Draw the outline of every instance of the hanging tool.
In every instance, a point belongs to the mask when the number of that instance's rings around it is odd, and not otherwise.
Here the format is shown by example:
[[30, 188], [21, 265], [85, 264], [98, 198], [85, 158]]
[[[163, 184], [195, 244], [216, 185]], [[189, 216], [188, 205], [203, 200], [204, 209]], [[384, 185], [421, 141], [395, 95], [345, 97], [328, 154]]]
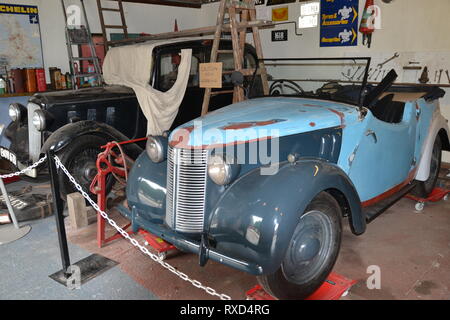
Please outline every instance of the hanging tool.
[[438, 82], [436, 83], [440, 83], [441, 82], [442, 72], [443, 74], [443, 69], [440, 69], [439, 71]]
[[449, 84], [450, 84], [450, 77], [449, 70], [446, 70], [446, 73]]
[[436, 69], [435, 74], [434, 83], [437, 83], [438, 75], [439, 71], [437, 70]]
[[429, 67], [425, 66], [421, 75], [419, 79], [419, 82], [423, 84], [427, 83], [428, 82], [429, 82], [428, 68]]
[[381, 69], [384, 65], [393, 60], [399, 57], [399, 55], [397, 51], [392, 57], [388, 59], [383, 62], [378, 64], [377, 67]]
[[[375, 17], [372, 17], [375, 15], [375, 11], [373, 10], [374, 6], [374, 1], [372, 0], [366, 0], [364, 11], [362, 17], [360, 26], [359, 30], [363, 35], [363, 45], [367, 45], [369, 49], [370, 48], [372, 39], [372, 35], [375, 30], [374, 23]], [[368, 12], [370, 8], [371, 12]]]

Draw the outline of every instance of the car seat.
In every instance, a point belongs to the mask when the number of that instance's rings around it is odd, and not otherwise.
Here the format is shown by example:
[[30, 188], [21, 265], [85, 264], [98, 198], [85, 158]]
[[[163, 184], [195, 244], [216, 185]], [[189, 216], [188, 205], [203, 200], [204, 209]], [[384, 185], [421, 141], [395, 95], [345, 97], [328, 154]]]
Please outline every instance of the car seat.
[[369, 108], [374, 116], [380, 120], [390, 123], [400, 123], [403, 118], [405, 103], [397, 101], [393, 101], [394, 94], [388, 94], [371, 106]]

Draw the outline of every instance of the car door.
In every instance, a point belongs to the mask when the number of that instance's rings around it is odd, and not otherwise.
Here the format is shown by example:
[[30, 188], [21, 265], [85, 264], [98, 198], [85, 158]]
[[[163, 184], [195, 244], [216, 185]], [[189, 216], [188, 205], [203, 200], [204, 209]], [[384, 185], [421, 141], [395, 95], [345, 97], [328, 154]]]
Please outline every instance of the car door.
[[385, 198], [398, 191], [413, 179], [416, 166], [417, 159], [415, 159], [415, 145], [417, 125], [416, 113], [411, 103], [405, 105], [402, 122], [394, 124], [382, 121], [373, 116], [370, 111], [365, 120], [366, 124], [362, 134], [349, 160], [351, 164], [349, 171], [349, 176], [354, 184], [359, 194], [363, 206], [369, 206]]

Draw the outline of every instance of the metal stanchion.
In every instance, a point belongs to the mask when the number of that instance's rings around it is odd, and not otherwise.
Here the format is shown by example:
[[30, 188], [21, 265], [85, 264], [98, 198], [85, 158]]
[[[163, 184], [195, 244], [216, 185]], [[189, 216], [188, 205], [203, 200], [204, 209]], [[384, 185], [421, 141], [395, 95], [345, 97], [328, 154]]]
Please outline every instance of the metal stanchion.
[[70, 265], [70, 259], [65, 228], [63, 215], [64, 205], [60, 195], [58, 176], [56, 166], [54, 160], [54, 152], [50, 148], [47, 152], [47, 156], [50, 175], [51, 184], [53, 200], [52, 202], [54, 215], [55, 215], [58, 238], [62, 264], [64, 275], [68, 275], [66, 273]]
[[9, 224], [4, 226], [0, 226], [0, 245], [8, 243], [19, 239], [23, 237], [30, 232], [31, 228], [29, 225], [24, 226], [20, 227], [16, 217], [8, 194], [2, 178], [0, 178], [0, 188], [6, 203], [13, 225]]
[[59, 271], [49, 276], [52, 279], [66, 286], [70, 289], [78, 288], [84, 283], [94, 278], [109, 269], [117, 265], [117, 262], [97, 254], [93, 254], [71, 265], [66, 233], [63, 214], [64, 204], [60, 193], [58, 175], [57, 169], [55, 163], [55, 155], [51, 147], [47, 152], [47, 156], [51, 182], [53, 201], [53, 210], [55, 215], [62, 265], [62, 270]]

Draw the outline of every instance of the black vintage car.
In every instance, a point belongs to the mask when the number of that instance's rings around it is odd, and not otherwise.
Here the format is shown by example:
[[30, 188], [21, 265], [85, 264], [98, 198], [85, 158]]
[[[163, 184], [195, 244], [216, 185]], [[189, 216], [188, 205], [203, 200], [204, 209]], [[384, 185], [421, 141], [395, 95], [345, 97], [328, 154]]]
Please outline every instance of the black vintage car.
[[[104, 86], [77, 90], [39, 93], [30, 98], [27, 107], [17, 103], [10, 104], [9, 115], [13, 121], [5, 129], [0, 152], [1, 161], [6, 161], [11, 165], [13, 170], [21, 169], [33, 163], [43, 156], [47, 147], [51, 145], [57, 145], [57, 153], [63, 163], [87, 191], [96, 171], [95, 161], [101, 146], [112, 140], [123, 141], [146, 136], [147, 121], [139, 106], [137, 99], [132, 89], [121, 86]], [[164, 92], [170, 89], [175, 81], [177, 66], [172, 58], [183, 49], [189, 48], [193, 50], [190, 76], [187, 89], [172, 129], [190, 120], [200, 116], [204, 90], [199, 87], [199, 63], [208, 62], [213, 40], [192, 40], [157, 46], [153, 51], [154, 66], [152, 71], [151, 84], [154, 88]], [[232, 104], [232, 94], [212, 95], [210, 106], [211, 111]], [[255, 49], [248, 44], [246, 44], [244, 67], [253, 68], [257, 58]], [[219, 54], [219, 61], [223, 62], [223, 71], [234, 70], [232, 52]], [[68, 180], [61, 175], [61, 187], [63, 195], [75, 191]], [[127, 147], [127, 153], [134, 158], [140, 154], [143, 146], [133, 144]], [[224, 72], [223, 87], [233, 89], [230, 73]], [[43, 174], [45, 166], [43, 168], [28, 172], [28, 176], [35, 178]], [[232, 48], [231, 40], [221, 41], [221, 49], [228, 50]]]

